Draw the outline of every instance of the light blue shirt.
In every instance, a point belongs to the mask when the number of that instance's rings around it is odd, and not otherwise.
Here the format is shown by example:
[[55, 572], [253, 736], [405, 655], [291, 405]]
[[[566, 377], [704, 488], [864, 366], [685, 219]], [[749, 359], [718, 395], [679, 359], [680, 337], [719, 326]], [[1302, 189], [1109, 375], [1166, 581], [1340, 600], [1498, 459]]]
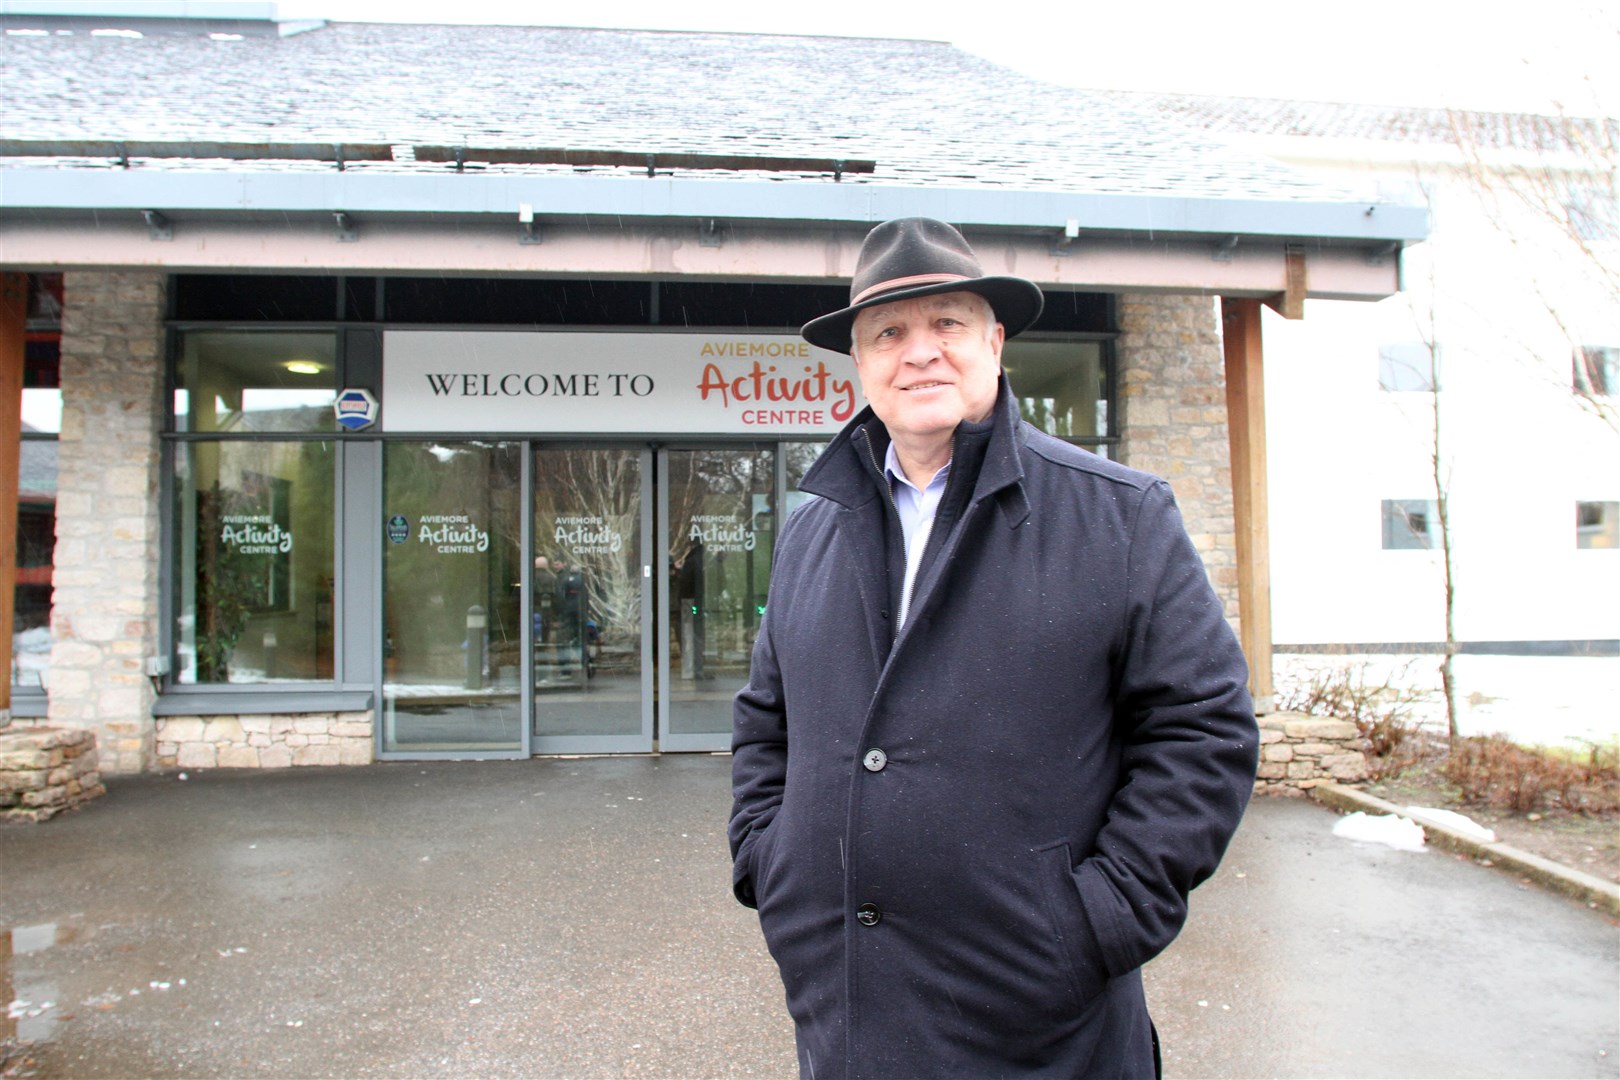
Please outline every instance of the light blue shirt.
[[902, 527], [906, 557], [906, 569], [896, 630], [903, 626], [908, 613], [915, 578], [944, 492], [950, 469], [950, 461], [937, 472], [924, 488], [919, 488], [904, 475], [895, 447], [892, 441], [887, 448], [884, 469]]

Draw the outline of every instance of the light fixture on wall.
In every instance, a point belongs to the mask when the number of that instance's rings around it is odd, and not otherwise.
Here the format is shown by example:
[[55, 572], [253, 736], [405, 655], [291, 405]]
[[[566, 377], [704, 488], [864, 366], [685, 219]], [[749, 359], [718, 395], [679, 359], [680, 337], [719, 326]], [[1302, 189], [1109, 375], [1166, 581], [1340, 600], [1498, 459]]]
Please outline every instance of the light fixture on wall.
[[318, 363], [306, 360], [291, 360], [284, 365], [285, 369], [291, 373], [301, 375], [316, 375], [322, 373], [323, 367]]

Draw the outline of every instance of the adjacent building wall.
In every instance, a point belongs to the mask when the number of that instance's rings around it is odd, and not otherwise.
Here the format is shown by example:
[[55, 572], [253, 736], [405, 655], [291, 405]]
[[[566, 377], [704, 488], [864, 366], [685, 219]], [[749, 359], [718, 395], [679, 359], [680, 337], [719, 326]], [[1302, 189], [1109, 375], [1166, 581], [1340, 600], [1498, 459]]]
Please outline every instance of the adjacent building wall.
[[1122, 463], [1162, 476], [1170, 482], [1189, 532], [1235, 630], [1240, 623], [1223, 352], [1217, 310], [1211, 297], [1168, 294], [1122, 294], [1117, 301], [1120, 336], [1117, 345]]
[[153, 761], [152, 685], [144, 670], [145, 657], [159, 655], [160, 481], [160, 429], [166, 278], [154, 273], [71, 272], [66, 274], [61, 352], [62, 403], [52, 609], [53, 645], [47, 679], [50, 724], [96, 731], [103, 773], [137, 773]]

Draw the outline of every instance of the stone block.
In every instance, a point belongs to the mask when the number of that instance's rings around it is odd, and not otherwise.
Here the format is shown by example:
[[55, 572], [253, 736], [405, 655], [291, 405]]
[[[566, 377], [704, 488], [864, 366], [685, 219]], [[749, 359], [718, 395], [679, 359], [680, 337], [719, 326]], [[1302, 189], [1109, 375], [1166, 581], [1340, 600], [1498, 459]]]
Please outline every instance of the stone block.
[[50, 752], [42, 749], [26, 749], [0, 753], [0, 771], [40, 770], [47, 769], [50, 765]]
[[341, 757], [338, 746], [329, 744], [317, 746], [305, 746], [293, 750], [293, 764], [301, 766], [334, 766], [340, 764]]
[[1269, 762], [1287, 763], [1294, 760], [1294, 750], [1292, 746], [1285, 743], [1268, 745], [1262, 748], [1262, 760]]
[[304, 735], [326, 734], [328, 730], [329, 720], [326, 716], [316, 715], [296, 718], [293, 723], [293, 730]]
[[1325, 755], [1341, 752], [1343, 748], [1334, 744], [1314, 742], [1294, 744], [1294, 751], [1297, 756], [1304, 757], [1321, 757]]
[[11, 794], [44, 788], [47, 784], [48, 771], [44, 769], [32, 770], [0, 771], [0, 792]]
[[301, 749], [307, 746], [309, 742], [309, 736], [294, 732], [289, 732], [284, 736], [283, 743], [288, 747], [296, 749]]
[[1281, 780], [1286, 778], [1288, 766], [1282, 763], [1261, 762], [1257, 769], [1257, 775], [1260, 779], [1269, 780]]
[[216, 745], [210, 743], [200, 742], [188, 742], [180, 745], [177, 762], [181, 768], [213, 768], [217, 763]]
[[273, 745], [270, 736], [266, 733], [253, 732], [246, 735], [247, 746], [262, 748]]
[[372, 745], [369, 740], [362, 741], [350, 740], [339, 745], [340, 764], [348, 766], [368, 765], [373, 761]]
[[66, 802], [67, 794], [65, 787], [59, 786], [51, 786], [21, 793], [19, 801], [23, 807], [36, 807], [56, 805]]
[[1314, 763], [1307, 761], [1293, 761], [1286, 765], [1288, 779], [1293, 780], [1308, 779], [1313, 777], [1316, 773], [1316, 767]]
[[1367, 778], [1367, 765], [1364, 753], [1356, 752], [1324, 756], [1320, 761], [1321, 766], [1336, 780], [1357, 781]]
[[1288, 722], [1299, 717], [1295, 714], [1269, 714], [1258, 718], [1258, 724], [1262, 732], [1277, 732], [1279, 739]]
[[250, 734], [268, 734], [271, 729], [270, 717], [261, 716], [255, 717], [250, 716], [238, 717], [238, 719], [243, 731]]
[[1358, 732], [1354, 724], [1345, 721], [1317, 718], [1294, 719], [1287, 722], [1284, 729], [1289, 738], [1301, 740], [1345, 740], [1357, 738]]
[[165, 741], [177, 743], [199, 742], [203, 741], [207, 725], [206, 719], [198, 717], [173, 717], [158, 720], [158, 736]]
[[284, 746], [272, 745], [259, 751], [259, 763], [261, 768], [285, 768], [293, 765], [293, 755], [291, 750]]
[[235, 717], [221, 717], [208, 720], [203, 740], [210, 742], [240, 744], [243, 740], [244, 733], [240, 723]]
[[343, 738], [360, 738], [369, 740], [373, 734], [370, 720], [336, 720], [331, 725], [330, 732], [333, 736]]
[[222, 745], [217, 748], [217, 763], [219, 768], [258, 768], [260, 764], [259, 752], [256, 748], [230, 745]]

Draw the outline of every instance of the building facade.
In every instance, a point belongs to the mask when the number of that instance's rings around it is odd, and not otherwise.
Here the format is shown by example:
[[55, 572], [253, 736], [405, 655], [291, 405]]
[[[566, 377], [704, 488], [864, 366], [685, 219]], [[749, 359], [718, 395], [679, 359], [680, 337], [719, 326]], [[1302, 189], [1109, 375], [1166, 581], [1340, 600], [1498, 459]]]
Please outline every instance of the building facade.
[[1620, 123], [1612, 118], [1477, 113], [1318, 103], [1130, 94], [1118, 99], [1219, 133], [1241, 147], [1368, 196], [1419, 201], [1431, 209], [1431, 236], [1405, 253], [1403, 292], [1372, 305], [1310, 300], [1303, 321], [1265, 317], [1274, 639], [1280, 655], [1308, 660], [1334, 653], [1411, 665], [1413, 678], [1428, 683], [1447, 639], [1446, 559], [1451, 561], [1451, 637], [1457, 649], [1462, 727], [1477, 734], [1504, 729], [1528, 741], [1614, 738], [1610, 701], [1620, 687], [1620, 277]]
[[[1297, 316], [1308, 297], [1375, 300], [1396, 291], [1400, 249], [1424, 235], [1426, 210], [1413, 202], [1364, 200], [1141, 111], [1027, 80], [940, 43], [603, 31], [7, 15], [0, 134], [0, 269], [29, 283], [23, 445], [55, 451], [48, 632], [18, 623], [12, 711], [22, 721], [96, 730], [106, 770], [354, 764], [382, 758], [723, 749], [769, 580], [772, 537], [818, 447], [862, 405], [849, 358], [805, 346], [795, 328], [843, 302], [861, 237], [877, 220], [918, 213], [959, 223], [991, 271], [1032, 277], [1047, 291], [1047, 312], [1004, 356], [1024, 416], [1053, 434], [1167, 476], [1235, 624], [1265, 625], [1250, 597], [1256, 553], [1234, 485], [1225, 312], [1257, 327], [1262, 300]], [[889, 76], [876, 86], [853, 81], [877, 51]]]

